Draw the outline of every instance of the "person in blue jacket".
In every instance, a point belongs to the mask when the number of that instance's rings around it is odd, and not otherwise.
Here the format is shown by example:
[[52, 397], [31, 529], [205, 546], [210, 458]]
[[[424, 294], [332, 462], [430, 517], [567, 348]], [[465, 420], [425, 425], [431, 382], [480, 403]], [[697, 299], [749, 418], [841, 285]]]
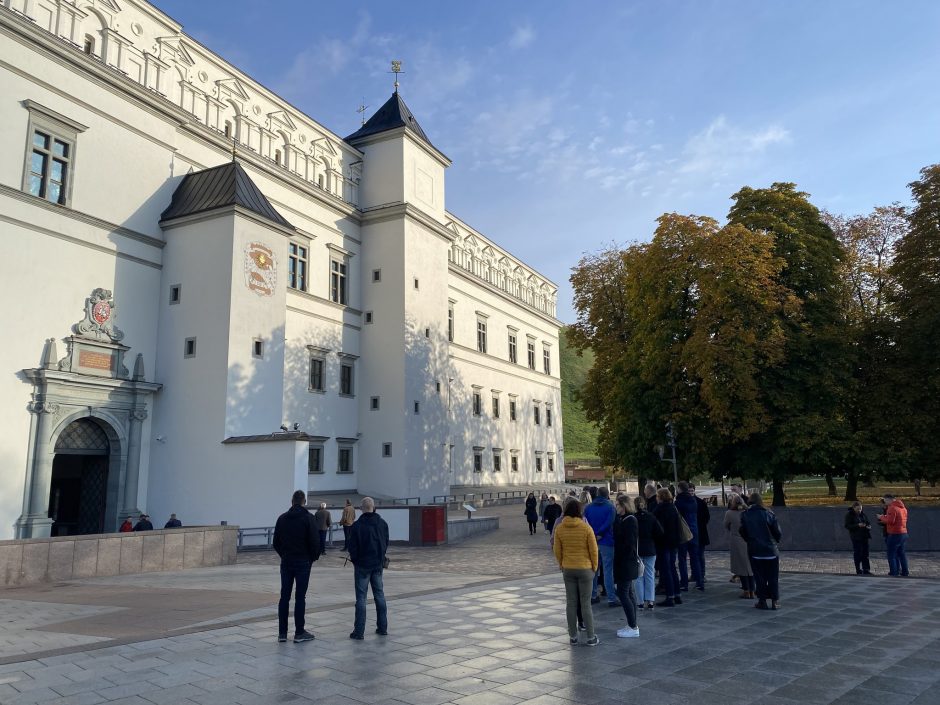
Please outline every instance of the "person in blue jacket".
[[691, 565], [691, 578], [695, 583], [697, 590], [704, 591], [704, 573], [701, 563], [703, 555], [699, 545], [698, 506], [695, 498], [690, 491], [689, 483], [685, 481], [679, 481], [677, 485], [677, 492], [674, 502], [676, 508], [688, 525], [692, 535], [692, 539], [685, 543], [680, 544], [678, 550], [679, 587], [680, 591], [688, 591], [689, 583], [689, 574], [687, 559]]
[[[584, 508], [584, 517], [594, 531], [598, 547], [600, 558], [599, 564], [603, 571], [603, 579], [609, 607], [619, 607], [620, 603], [616, 597], [613, 568], [614, 556], [614, 543], [613, 528], [616, 512], [613, 504], [609, 498], [609, 488], [605, 485], [598, 488], [597, 495], [593, 501]], [[591, 603], [595, 604], [599, 602], [598, 591], [598, 576], [596, 573], [593, 582]]]

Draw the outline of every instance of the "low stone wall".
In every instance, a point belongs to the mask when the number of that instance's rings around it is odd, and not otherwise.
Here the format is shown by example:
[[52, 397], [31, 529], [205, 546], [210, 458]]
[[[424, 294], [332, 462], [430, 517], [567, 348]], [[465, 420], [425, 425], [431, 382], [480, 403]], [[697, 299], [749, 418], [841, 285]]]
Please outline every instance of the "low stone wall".
[[205, 526], [117, 534], [83, 535], [49, 538], [0, 541], [0, 587], [19, 586], [83, 578], [234, 564], [236, 560], [237, 526]]
[[447, 543], [454, 543], [472, 536], [499, 529], [499, 517], [482, 517], [470, 519], [456, 519], [448, 520], [447, 525]]
[[[848, 532], [843, 526], [848, 504], [840, 506], [820, 507], [769, 507], [777, 517], [782, 533], [781, 550], [806, 551], [851, 551], [852, 547]], [[909, 536], [905, 548], [909, 551], [940, 551], [940, 507], [908, 507], [908, 528]], [[723, 521], [726, 509], [712, 506], [710, 521], [708, 525], [710, 543], [707, 550], [727, 550], [729, 534], [724, 528]], [[874, 551], [884, 551], [885, 547], [881, 529], [874, 516], [881, 511], [879, 506], [866, 505], [864, 511], [873, 524], [870, 548]]]

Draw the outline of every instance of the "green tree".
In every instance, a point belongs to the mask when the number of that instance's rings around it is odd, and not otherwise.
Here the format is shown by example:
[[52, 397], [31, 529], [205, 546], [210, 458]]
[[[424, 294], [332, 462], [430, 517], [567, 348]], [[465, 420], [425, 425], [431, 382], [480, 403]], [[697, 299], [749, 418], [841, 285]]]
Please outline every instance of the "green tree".
[[899, 287], [892, 298], [898, 320], [898, 351], [905, 378], [898, 390], [899, 407], [904, 410], [908, 457], [914, 475], [935, 479], [940, 473], [940, 237], [940, 236], [940, 164], [926, 167], [920, 171], [921, 178], [910, 185], [915, 204], [909, 216], [909, 230], [897, 245], [891, 270]]
[[843, 256], [843, 249], [815, 206], [791, 183], [774, 183], [770, 188], [756, 189], [745, 187], [733, 196], [734, 203], [728, 215], [729, 223], [769, 235], [773, 240], [775, 254], [784, 264], [776, 280], [800, 302], [799, 311], [781, 317], [785, 338], [784, 363], [768, 368], [758, 382], [772, 421], [767, 428], [729, 451], [725, 459], [734, 463], [741, 474], [771, 478], [773, 485], [773, 505], [785, 505], [783, 483], [790, 475], [832, 469], [839, 460], [838, 451], [847, 443], [843, 396], [851, 367], [845, 352], [842, 283], [839, 273]]

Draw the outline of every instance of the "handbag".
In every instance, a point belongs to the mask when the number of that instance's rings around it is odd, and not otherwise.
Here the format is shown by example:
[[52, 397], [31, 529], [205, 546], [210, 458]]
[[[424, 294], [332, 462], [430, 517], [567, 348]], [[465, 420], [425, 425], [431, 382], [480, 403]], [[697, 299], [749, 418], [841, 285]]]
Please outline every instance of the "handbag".
[[679, 516], [679, 540], [680, 544], [687, 543], [693, 539], [693, 535], [688, 524], [681, 514]]

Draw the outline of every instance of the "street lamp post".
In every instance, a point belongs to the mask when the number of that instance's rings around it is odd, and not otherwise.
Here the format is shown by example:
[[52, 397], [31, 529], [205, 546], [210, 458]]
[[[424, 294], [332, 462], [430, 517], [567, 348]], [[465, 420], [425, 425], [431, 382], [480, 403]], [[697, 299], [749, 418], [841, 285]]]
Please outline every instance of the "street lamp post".
[[674, 486], [677, 486], [678, 482], [677, 473], [676, 440], [672, 422], [670, 421], [665, 424], [666, 432], [667, 446], [671, 448], [671, 458], [668, 460], [672, 463], [674, 478]]

